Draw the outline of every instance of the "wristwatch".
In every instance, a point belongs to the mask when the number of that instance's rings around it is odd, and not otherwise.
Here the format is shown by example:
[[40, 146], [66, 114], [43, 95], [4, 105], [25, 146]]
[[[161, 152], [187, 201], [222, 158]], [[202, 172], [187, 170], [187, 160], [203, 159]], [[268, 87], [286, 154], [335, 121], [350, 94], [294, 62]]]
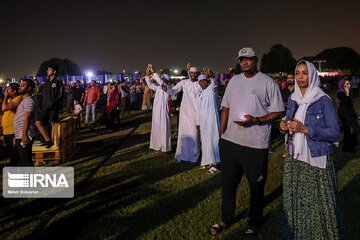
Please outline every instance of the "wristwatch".
[[257, 117], [256, 118], [256, 122], [255, 123], [256, 125], [260, 125], [261, 123], [260, 119]]

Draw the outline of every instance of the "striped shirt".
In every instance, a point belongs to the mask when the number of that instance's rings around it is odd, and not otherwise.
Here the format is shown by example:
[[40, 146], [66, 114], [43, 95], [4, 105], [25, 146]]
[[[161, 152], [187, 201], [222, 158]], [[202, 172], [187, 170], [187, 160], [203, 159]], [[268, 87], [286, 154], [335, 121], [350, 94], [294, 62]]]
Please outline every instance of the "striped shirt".
[[17, 109], [16, 114], [13, 121], [13, 125], [15, 137], [17, 139], [22, 139], [22, 135], [24, 127], [25, 116], [25, 112], [32, 112], [32, 114], [28, 134], [32, 137], [36, 136], [35, 135], [34, 115], [35, 107], [35, 101], [33, 96], [29, 96], [25, 98], [24, 98], [22, 102], [19, 105]]

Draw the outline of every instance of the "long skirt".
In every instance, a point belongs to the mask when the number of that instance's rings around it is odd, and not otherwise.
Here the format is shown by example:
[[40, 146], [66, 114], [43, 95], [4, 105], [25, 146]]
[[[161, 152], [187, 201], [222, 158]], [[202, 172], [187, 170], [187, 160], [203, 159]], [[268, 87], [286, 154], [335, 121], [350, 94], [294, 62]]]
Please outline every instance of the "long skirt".
[[285, 159], [283, 186], [283, 209], [282, 228], [284, 237], [289, 240], [329, 240], [342, 239], [343, 231], [343, 222], [338, 199], [338, 192], [337, 179], [335, 171], [334, 164], [332, 157], [328, 156], [327, 161], [327, 165], [325, 169], [318, 168], [301, 161], [292, 158], [288, 154]]

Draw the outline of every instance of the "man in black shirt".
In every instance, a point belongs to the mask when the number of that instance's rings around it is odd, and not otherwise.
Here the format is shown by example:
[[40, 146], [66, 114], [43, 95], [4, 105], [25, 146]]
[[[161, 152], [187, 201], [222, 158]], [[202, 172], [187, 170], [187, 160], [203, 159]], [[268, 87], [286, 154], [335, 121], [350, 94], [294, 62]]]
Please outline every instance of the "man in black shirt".
[[[58, 120], [58, 115], [60, 104], [61, 99], [62, 101], [63, 93], [63, 86], [62, 81], [55, 77], [59, 69], [58, 65], [52, 64], [47, 68], [47, 74], [49, 77], [49, 79], [45, 81], [43, 90], [42, 99], [38, 115], [37, 114], [36, 125], [41, 133], [45, 140], [43, 146], [50, 148], [53, 144], [55, 129], [55, 124]], [[48, 120], [51, 124], [52, 128], [51, 135], [51, 139], [42, 122], [47, 122]]]
[[73, 100], [77, 100], [80, 103], [82, 103], [84, 98], [84, 89], [80, 86], [80, 82], [78, 81], [76, 81], [75, 88], [73, 88]]
[[287, 76], [287, 86], [283, 89], [281, 93], [284, 104], [285, 109], [287, 108], [288, 100], [289, 96], [293, 93], [295, 84], [294, 79], [294, 74], [290, 73]]

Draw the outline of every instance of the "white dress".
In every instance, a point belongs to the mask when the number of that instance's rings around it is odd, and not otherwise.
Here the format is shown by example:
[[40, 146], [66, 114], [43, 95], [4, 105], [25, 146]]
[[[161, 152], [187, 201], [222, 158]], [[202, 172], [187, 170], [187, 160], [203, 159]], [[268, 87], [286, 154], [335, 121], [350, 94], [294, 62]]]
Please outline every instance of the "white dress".
[[181, 81], [176, 85], [172, 88], [168, 88], [168, 93], [173, 96], [179, 92], [183, 90], [183, 94], [182, 101], [180, 107], [179, 125], [178, 134], [178, 139], [175, 157], [177, 159], [183, 161], [197, 162], [199, 155], [199, 132], [196, 128], [196, 122], [197, 106], [196, 95], [200, 92], [201, 88], [197, 80], [193, 82], [189, 79], [186, 79]]
[[220, 126], [218, 109], [217, 104], [217, 87], [215, 79], [211, 79], [211, 84], [205, 89], [200, 91], [197, 96], [198, 106], [199, 106], [197, 114], [197, 123], [200, 127], [202, 153], [201, 166], [220, 163], [219, 146], [219, 140]]
[[[167, 93], [162, 90], [161, 87], [151, 82], [149, 77], [146, 76], [145, 79], [148, 87], [156, 92], [154, 99], [152, 113], [152, 123], [150, 141], [150, 149], [155, 149], [153, 150], [165, 152], [171, 151], [171, 136], [169, 116], [168, 101], [169, 97]], [[160, 79], [156, 73], [152, 76], [156, 80]], [[162, 83], [161, 79], [159, 84], [163, 84]]]

